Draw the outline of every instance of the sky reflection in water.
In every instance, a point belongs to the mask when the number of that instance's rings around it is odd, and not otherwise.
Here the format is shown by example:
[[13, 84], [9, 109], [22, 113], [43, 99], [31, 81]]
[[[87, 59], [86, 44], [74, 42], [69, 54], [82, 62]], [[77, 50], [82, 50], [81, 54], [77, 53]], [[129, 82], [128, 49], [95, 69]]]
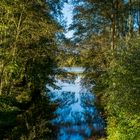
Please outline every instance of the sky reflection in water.
[[[81, 79], [81, 75], [77, 74], [75, 81], [67, 82], [69, 81], [63, 81], [59, 79], [58, 78], [56, 85], [60, 87], [60, 89], [54, 89], [50, 87], [46, 87], [50, 90], [49, 94], [51, 98], [52, 101], [58, 101], [60, 104], [55, 113], [56, 113], [58, 117], [56, 119], [52, 120], [52, 123], [58, 126], [59, 126], [58, 140], [84, 140], [85, 138], [89, 138], [94, 130], [97, 129], [99, 130], [103, 128], [103, 124], [102, 120], [97, 114], [96, 107], [95, 109], [94, 102], [94, 96], [86, 89], [82, 87], [80, 83]], [[70, 72], [80, 73], [84, 72], [82, 68], [78, 68], [74, 67], [76, 68], [63, 68], [66, 70]]]

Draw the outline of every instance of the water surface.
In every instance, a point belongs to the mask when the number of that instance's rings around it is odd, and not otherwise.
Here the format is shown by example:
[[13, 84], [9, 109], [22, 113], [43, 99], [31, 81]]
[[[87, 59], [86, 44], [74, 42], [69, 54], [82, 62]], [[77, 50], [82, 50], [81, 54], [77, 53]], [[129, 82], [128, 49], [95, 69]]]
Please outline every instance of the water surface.
[[74, 80], [67, 79], [57, 79], [56, 85], [60, 87], [59, 89], [54, 89], [48, 86], [46, 87], [50, 90], [49, 94], [52, 101], [59, 102], [59, 105], [55, 113], [56, 113], [57, 117], [53, 120], [52, 119], [52, 123], [58, 127], [59, 127], [59, 131], [56, 140], [84, 140], [88, 138], [93, 137], [93, 135], [95, 131], [99, 131], [103, 129], [103, 124], [102, 120], [98, 114], [96, 109], [94, 105], [94, 95], [86, 89], [81, 85], [81, 75], [78, 73], [82, 73], [84, 69], [83, 68], [79, 68], [73, 67], [75, 68], [63, 68], [67, 71], [70, 72], [75, 73]]

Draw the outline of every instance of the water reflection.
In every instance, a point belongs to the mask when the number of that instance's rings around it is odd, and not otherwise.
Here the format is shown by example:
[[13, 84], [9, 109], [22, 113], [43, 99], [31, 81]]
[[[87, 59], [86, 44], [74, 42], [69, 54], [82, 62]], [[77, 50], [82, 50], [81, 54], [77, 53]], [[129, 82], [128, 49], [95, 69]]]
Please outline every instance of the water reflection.
[[50, 87], [46, 87], [50, 90], [49, 94], [51, 98], [52, 101], [58, 101], [60, 105], [59, 106], [55, 113], [56, 113], [58, 117], [53, 120], [52, 119], [52, 123], [58, 126], [59, 128], [58, 138], [55, 139], [62, 140], [84, 140], [84, 139], [92, 137], [92, 135], [95, 130], [99, 130], [99, 131], [103, 129], [103, 123], [101, 118], [97, 115], [97, 111], [94, 105], [94, 96], [86, 89], [82, 87], [80, 83], [81, 79], [80, 73], [84, 70], [81, 68], [74, 68], [74, 71], [71, 67], [71, 69], [66, 68], [64, 69], [70, 71], [68, 72], [73, 72], [77, 73], [77, 75], [74, 81], [72, 82], [66, 80], [62, 80], [58, 79], [56, 85], [60, 87], [60, 89], [54, 89]]

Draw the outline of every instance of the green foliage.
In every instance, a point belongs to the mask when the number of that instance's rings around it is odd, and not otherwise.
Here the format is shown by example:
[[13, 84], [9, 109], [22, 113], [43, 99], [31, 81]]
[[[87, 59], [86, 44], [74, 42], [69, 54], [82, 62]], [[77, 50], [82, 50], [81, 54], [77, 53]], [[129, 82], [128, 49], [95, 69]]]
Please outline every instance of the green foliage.
[[[2, 1], [1, 5], [2, 9], [1, 24], [2, 31], [1, 48], [0, 47], [1, 55], [1, 85], [0, 87], [1, 95], [4, 91], [6, 95], [12, 93], [11, 89], [18, 80], [22, 81], [24, 76], [26, 83], [32, 83], [37, 85], [42, 81], [43, 82], [48, 81], [47, 75], [51, 74], [49, 68], [55, 66], [54, 58], [50, 58], [55, 55], [56, 46], [54, 40], [55, 34], [59, 29], [56, 23], [50, 15], [51, 11], [46, 3], [42, 1], [26, 1], [28, 2], [22, 1]], [[38, 83], [35, 83], [36, 80]], [[52, 62], [52, 66], [50, 66], [51, 64]], [[40, 79], [41, 81], [37, 81]], [[7, 91], [4, 90], [7, 89]]]
[[58, 7], [61, 5], [59, 0], [56, 0], [53, 4], [53, 1], [35, 0], [2, 0], [0, 4], [0, 46], [0, 115], [1, 113], [0, 122], [0, 139], [8, 138], [9, 139], [41, 139], [44, 137], [51, 137], [50, 132], [51, 130], [53, 133], [53, 127], [50, 126], [49, 120], [54, 117], [53, 112], [55, 109], [55, 105], [51, 105], [45, 93], [45, 85], [48, 84], [53, 85], [54, 79], [54, 75], [60, 71], [56, 71], [57, 65], [55, 56], [58, 50], [56, 43], [56, 34], [60, 31], [61, 27], [56, 20], [59, 13]]
[[[140, 102], [139, 100], [140, 96], [139, 92], [140, 88], [139, 84], [140, 82], [140, 73], [139, 69], [140, 59], [139, 52], [140, 54], [140, 45], [139, 35], [140, 27], [138, 23], [139, 19], [140, 8], [139, 1], [110, 0], [98, 1], [84, 0], [79, 2], [77, 1], [74, 2], [74, 20], [71, 29], [74, 29], [75, 33], [74, 41], [81, 46], [81, 52], [83, 67], [85, 67], [85, 76], [83, 80], [85, 85], [91, 89], [95, 93], [97, 98], [96, 103], [102, 111], [102, 116], [105, 120], [106, 124], [107, 135], [107, 139], [112, 140], [136, 140], [140, 139], [138, 132], [140, 131], [140, 127], [139, 118], [140, 114], [139, 107]], [[138, 21], [134, 20], [137, 16]]]
[[140, 96], [139, 92], [140, 88], [139, 84], [140, 82], [139, 67], [140, 59], [139, 55], [140, 51], [140, 46], [138, 45], [139, 39], [138, 37], [138, 39], [130, 40], [128, 44], [126, 44], [122, 43], [122, 46], [118, 46], [119, 51], [115, 52], [115, 53], [110, 63], [110, 66], [107, 71], [108, 75], [108, 79], [104, 79], [108, 84], [108, 88], [106, 92], [104, 93], [107, 98], [108, 102], [106, 104], [106, 109], [109, 114], [109, 116], [107, 120], [108, 122], [107, 133], [108, 131], [108, 139], [110, 140], [114, 139], [115, 140], [133, 140], [137, 139], [136, 140], [140, 139], [139, 135], [140, 127], [140, 114], [139, 110], [140, 106], [140, 102], [139, 100]]
[[[140, 140], [139, 134], [140, 128], [140, 114], [139, 110], [140, 106], [140, 102], [139, 100], [140, 96], [139, 92], [140, 88], [139, 84], [140, 82], [140, 74], [139, 70], [140, 59], [139, 55], [140, 51], [139, 41], [139, 37], [128, 41], [120, 41], [118, 45], [116, 50], [107, 50], [103, 52], [99, 50], [95, 53], [95, 51], [88, 53], [88, 59], [85, 60], [85, 64], [86, 68], [84, 81], [88, 85], [96, 85], [93, 89], [97, 96], [100, 101], [98, 104], [104, 108], [103, 116], [106, 120], [107, 124], [107, 139], [112, 140]], [[90, 59], [90, 54], [95, 57], [95, 59]], [[102, 60], [106, 60], [105, 64]], [[101, 56], [97, 54], [103, 54]]]

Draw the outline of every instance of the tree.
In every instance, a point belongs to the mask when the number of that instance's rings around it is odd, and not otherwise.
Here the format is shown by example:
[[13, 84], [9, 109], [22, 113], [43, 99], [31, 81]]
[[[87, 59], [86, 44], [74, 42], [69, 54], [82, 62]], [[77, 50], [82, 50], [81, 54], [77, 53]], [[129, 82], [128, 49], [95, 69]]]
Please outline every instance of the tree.
[[[60, 1], [56, 0], [52, 8], [51, 5], [53, 1], [51, 0], [47, 2], [43, 0], [11, 0], [13, 1], [6, 0], [2, 0], [0, 6], [1, 15], [0, 20], [1, 39], [0, 44], [0, 84], [0, 103], [2, 106], [0, 109], [2, 123], [1, 128], [1, 138], [7, 138], [11, 137], [10, 133], [14, 131], [20, 140], [23, 134], [21, 129], [25, 128], [28, 134], [25, 137], [29, 140], [30, 132], [35, 131], [34, 136], [36, 133], [36, 138], [40, 139], [44, 133], [42, 129], [47, 129], [51, 129], [50, 125], [48, 125], [48, 120], [52, 118], [50, 118], [47, 113], [49, 112], [51, 116], [53, 116], [54, 105], [51, 104], [45, 92], [45, 84], [53, 84], [54, 80], [54, 76], [57, 72], [56, 71], [57, 65], [56, 61], [55, 56], [58, 50], [56, 42], [56, 35], [62, 27], [60, 25], [56, 20], [56, 14], [54, 10], [58, 13], [59, 9], [56, 9]], [[39, 116], [40, 123], [43, 121], [45, 124], [43, 128], [38, 130], [38, 132], [33, 130], [37, 129], [43, 125], [36, 121], [32, 121], [33, 117], [38, 118]], [[24, 122], [20, 127], [16, 121], [19, 116], [21, 117], [20, 122]], [[47, 108], [51, 108], [52, 112], [51, 113]], [[9, 126], [9, 128], [6, 132], [6, 126]], [[43, 112], [45, 105], [47, 109]], [[5, 135], [3, 132], [3, 128], [6, 133]], [[40, 132], [40, 138], [37, 134]], [[8, 113], [9, 117], [5, 117]], [[24, 117], [28, 118], [26, 121]], [[11, 118], [13, 114], [13, 120]], [[38, 106], [37, 102], [40, 104]], [[42, 102], [38, 101], [41, 100]]]
[[[107, 139], [112, 140], [139, 139], [138, 130], [139, 132], [139, 114], [137, 108], [139, 106], [138, 95], [139, 88], [137, 85], [139, 77], [138, 70], [139, 57], [137, 53], [139, 52], [139, 35], [137, 35], [138, 29], [139, 26], [136, 26], [138, 17], [139, 9], [138, 10], [139, 2], [137, 1], [117, 1], [119, 0], [99, 1], [84, 0], [81, 2], [74, 3], [75, 8], [74, 15], [74, 21], [71, 27], [75, 32], [75, 42], [79, 41], [78, 42], [82, 52], [83, 56], [82, 61], [85, 68], [85, 73], [84, 82], [91, 90], [95, 92], [97, 98], [102, 109], [104, 118], [107, 123]], [[131, 38], [133, 37], [137, 39]]]

